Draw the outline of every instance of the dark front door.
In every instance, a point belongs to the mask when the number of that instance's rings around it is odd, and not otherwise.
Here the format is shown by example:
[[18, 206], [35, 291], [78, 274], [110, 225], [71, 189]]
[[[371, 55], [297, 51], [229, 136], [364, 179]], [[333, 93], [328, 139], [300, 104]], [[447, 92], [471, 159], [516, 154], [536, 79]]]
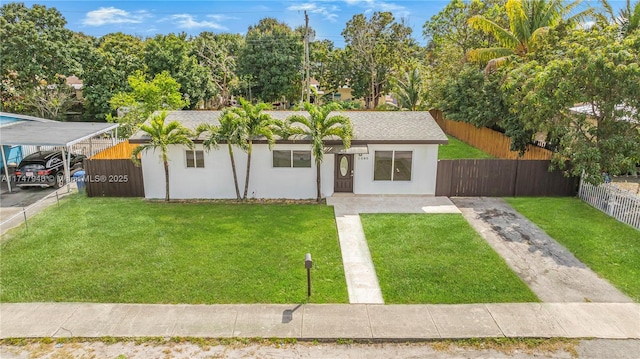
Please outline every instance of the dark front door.
[[335, 163], [335, 175], [334, 192], [353, 192], [353, 175], [354, 171], [353, 166], [354, 154], [336, 154]]

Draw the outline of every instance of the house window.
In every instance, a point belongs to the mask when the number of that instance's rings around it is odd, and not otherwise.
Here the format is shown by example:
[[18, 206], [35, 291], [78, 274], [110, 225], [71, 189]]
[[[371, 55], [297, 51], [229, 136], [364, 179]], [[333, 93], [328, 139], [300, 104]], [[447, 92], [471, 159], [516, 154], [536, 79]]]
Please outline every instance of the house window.
[[186, 153], [186, 158], [187, 168], [204, 168], [204, 152], [201, 150], [187, 150]]
[[302, 151], [280, 150], [273, 150], [273, 167], [295, 168], [306, 167], [311, 167], [311, 151]]
[[374, 174], [374, 180], [379, 181], [411, 181], [412, 156], [412, 151], [375, 151]]

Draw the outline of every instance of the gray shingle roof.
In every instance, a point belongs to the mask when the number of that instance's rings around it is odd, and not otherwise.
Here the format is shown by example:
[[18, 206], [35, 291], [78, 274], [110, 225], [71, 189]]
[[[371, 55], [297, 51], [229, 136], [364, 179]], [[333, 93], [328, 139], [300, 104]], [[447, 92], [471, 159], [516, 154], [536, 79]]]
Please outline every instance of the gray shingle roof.
[[[341, 111], [332, 113], [328, 116], [340, 114], [349, 118], [352, 122], [354, 134], [351, 142], [375, 143], [447, 143], [447, 137], [437, 124], [429, 112], [393, 111]], [[166, 121], [178, 121], [186, 127], [193, 130], [201, 123], [210, 123], [217, 124], [221, 111], [173, 111], [168, 114]], [[283, 120], [292, 115], [301, 115], [308, 116], [307, 111], [264, 111], [276, 119]], [[130, 138], [134, 140], [144, 140], [144, 133], [139, 132]]]

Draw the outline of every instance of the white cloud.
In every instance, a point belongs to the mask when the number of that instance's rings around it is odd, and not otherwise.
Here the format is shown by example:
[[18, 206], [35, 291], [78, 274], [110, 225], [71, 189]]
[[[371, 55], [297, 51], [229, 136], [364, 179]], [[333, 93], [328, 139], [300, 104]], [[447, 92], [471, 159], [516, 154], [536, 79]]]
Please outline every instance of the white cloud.
[[240, 18], [232, 16], [230, 16], [222, 14], [211, 14], [206, 17], [214, 20], [220, 22], [228, 20], [240, 20]]
[[409, 15], [410, 13], [406, 7], [398, 4], [383, 1], [373, 0], [345, 0], [343, 1], [349, 5], [357, 5], [365, 8], [365, 13], [370, 13], [375, 11], [386, 12], [393, 12], [395, 16], [405, 17]]
[[334, 22], [337, 20], [339, 8], [333, 5], [319, 5], [313, 2], [307, 3], [288, 6], [287, 10], [294, 11], [306, 11], [310, 13], [320, 14], [327, 20]]
[[168, 19], [175, 20], [178, 28], [190, 29], [199, 28], [210, 28], [218, 30], [228, 30], [225, 26], [221, 25], [217, 22], [207, 21], [197, 21], [192, 15], [186, 14], [175, 14]]
[[94, 10], [87, 13], [83, 22], [84, 25], [93, 26], [98, 26], [110, 24], [140, 23], [146, 18], [151, 16], [143, 10], [135, 13], [131, 13], [124, 10], [113, 7], [102, 7], [97, 10]]

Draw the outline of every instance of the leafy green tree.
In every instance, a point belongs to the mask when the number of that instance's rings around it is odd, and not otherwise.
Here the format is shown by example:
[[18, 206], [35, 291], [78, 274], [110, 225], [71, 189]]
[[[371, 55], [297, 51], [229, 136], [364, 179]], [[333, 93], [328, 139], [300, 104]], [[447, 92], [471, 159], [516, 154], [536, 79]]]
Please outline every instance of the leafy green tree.
[[190, 149], [194, 147], [191, 139], [192, 133], [186, 128], [176, 121], [166, 123], [167, 112], [164, 111], [153, 116], [150, 120], [148, 124], [143, 124], [139, 129], [149, 136], [149, 143], [144, 144], [137, 147], [133, 150], [131, 158], [134, 163], [138, 163], [138, 155], [143, 152], [159, 150], [163, 162], [165, 177], [165, 201], [170, 201], [169, 161], [167, 156], [170, 145], [183, 145]]
[[399, 108], [414, 111], [418, 110], [421, 106], [424, 95], [424, 89], [421, 76], [418, 68], [415, 68], [413, 71], [405, 72], [402, 79], [394, 79], [394, 93], [397, 99]]
[[348, 117], [341, 115], [330, 115], [332, 111], [340, 110], [340, 106], [336, 103], [332, 103], [322, 106], [304, 103], [305, 110], [309, 113], [309, 117], [302, 115], [293, 115], [288, 118], [284, 137], [289, 138], [309, 138], [311, 142], [312, 152], [315, 159], [316, 169], [317, 201], [321, 202], [321, 164], [323, 161], [326, 150], [324, 139], [331, 137], [336, 137], [341, 139], [345, 148], [349, 148], [353, 134], [353, 130], [351, 122]]
[[226, 142], [231, 163], [233, 177], [237, 199], [238, 200], [242, 199], [240, 192], [233, 149], [233, 146], [238, 146], [245, 151], [248, 150], [248, 142], [247, 127], [244, 122], [246, 118], [241, 116], [230, 108], [224, 110], [219, 119], [219, 125], [211, 124], [202, 124], [198, 126], [197, 131], [198, 137], [204, 133], [205, 137], [203, 144], [206, 149], [218, 148], [220, 143]]
[[121, 33], [113, 33], [102, 36], [97, 42], [96, 46], [88, 50], [83, 64], [84, 72], [82, 77], [85, 118], [93, 120], [105, 120], [108, 114], [113, 114], [109, 101], [114, 94], [131, 90], [128, 83], [122, 80], [132, 75], [137, 71], [144, 71], [145, 67], [144, 60], [144, 45], [141, 38]]
[[468, 57], [473, 60], [488, 64], [487, 70], [495, 68], [505, 63], [513, 55], [522, 57], [535, 50], [540, 41], [549, 30], [563, 22], [572, 25], [578, 23], [593, 13], [593, 9], [589, 8], [575, 14], [571, 15], [572, 11], [581, 4], [581, 0], [576, 0], [571, 3], [567, 3], [563, 0], [507, 0], [506, 9], [509, 20], [509, 29], [505, 28], [493, 21], [482, 15], [477, 15], [470, 18], [469, 23], [472, 27], [493, 35], [501, 47], [496, 47], [475, 49], [468, 52]]
[[304, 52], [302, 38], [287, 25], [272, 18], [264, 18], [255, 25], [249, 27], [245, 40], [245, 44], [239, 62], [240, 76], [251, 80], [249, 84], [251, 93], [263, 101], [271, 102], [280, 101], [283, 97], [290, 100], [299, 96], [301, 92], [303, 56]]
[[237, 69], [238, 57], [244, 43], [244, 38], [238, 34], [216, 34], [209, 32], [203, 32], [199, 36], [192, 40], [193, 47], [193, 51], [201, 65], [207, 68], [211, 77], [211, 81], [215, 86], [219, 99], [212, 104], [213, 107], [227, 106], [231, 104], [232, 93], [239, 85], [239, 79]]
[[191, 107], [204, 106], [204, 102], [213, 95], [215, 91], [211, 82], [211, 77], [209, 69], [201, 65], [192, 50], [192, 44], [186, 40], [186, 34], [183, 33], [178, 35], [173, 34], [165, 35], [158, 35], [145, 41], [144, 57], [148, 74], [154, 76], [166, 71], [181, 85], [180, 90], [187, 98]]
[[124, 114], [114, 119], [111, 115], [107, 115], [107, 120], [111, 122], [117, 122], [121, 124], [120, 128], [119, 135], [123, 137], [128, 137], [137, 131], [138, 127], [155, 111], [160, 110], [178, 110], [183, 108], [188, 105], [188, 101], [184, 100], [180, 91], [180, 85], [166, 71], [156, 75], [151, 81], [147, 81], [146, 75], [140, 71], [136, 71], [134, 75], [129, 76], [128, 83], [132, 90], [131, 92], [120, 92], [113, 96], [109, 102], [112, 109]]
[[60, 76], [80, 75], [82, 69], [73, 53], [73, 32], [65, 28], [66, 21], [57, 9], [35, 4], [30, 9], [22, 3], [4, 3], [0, 9], [0, 66], [3, 85], [2, 89], [3, 109], [19, 112], [27, 110], [21, 102], [24, 98], [26, 91], [31, 90], [41, 85], [43, 80], [50, 85], [59, 83]]
[[271, 116], [263, 111], [271, 108], [271, 105], [264, 103], [252, 104], [243, 98], [239, 98], [240, 107], [233, 107], [228, 109], [225, 113], [225, 117], [227, 117], [230, 125], [237, 125], [243, 127], [237, 130], [237, 139], [244, 138], [246, 141], [246, 147], [244, 144], [240, 147], [247, 151], [247, 166], [245, 184], [243, 199], [247, 198], [249, 184], [251, 164], [251, 158], [253, 146], [253, 140], [259, 137], [264, 137], [267, 141], [270, 149], [275, 144], [274, 129], [275, 121]]
[[64, 76], [60, 76], [60, 80], [53, 84], [48, 84], [43, 81], [42, 84], [26, 90], [24, 94], [23, 103], [27, 112], [38, 117], [61, 121], [65, 120], [66, 111], [74, 104], [74, 90], [71, 86], [64, 84]]
[[406, 58], [415, 42], [410, 37], [412, 29], [402, 22], [396, 22], [391, 12], [376, 12], [368, 19], [362, 14], [354, 15], [347, 23], [341, 35], [345, 38], [346, 50], [353, 66], [349, 84], [357, 97], [364, 96], [367, 108], [371, 109], [377, 107], [379, 98], [390, 86], [389, 80], [393, 74], [393, 69]]
[[[565, 160], [570, 162], [567, 172], [573, 175], [585, 175], [586, 180], [595, 183], [602, 182], [601, 172], [617, 175], [635, 170], [635, 164], [640, 162], [640, 90], [638, 58], [640, 58], [640, 35], [636, 32], [620, 40], [615, 28], [599, 29], [595, 28], [589, 31], [575, 30], [555, 47], [547, 50], [549, 59], [546, 63], [530, 61], [511, 72], [503, 85], [513, 93], [510, 105], [513, 113], [518, 115], [519, 121], [532, 130], [548, 133], [550, 141], [556, 145], [557, 151], [553, 157], [557, 167], [564, 168]], [[577, 104], [583, 104], [588, 111], [574, 111], [570, 109]], [[561, 53], [556, 48], [564, 49]]]

